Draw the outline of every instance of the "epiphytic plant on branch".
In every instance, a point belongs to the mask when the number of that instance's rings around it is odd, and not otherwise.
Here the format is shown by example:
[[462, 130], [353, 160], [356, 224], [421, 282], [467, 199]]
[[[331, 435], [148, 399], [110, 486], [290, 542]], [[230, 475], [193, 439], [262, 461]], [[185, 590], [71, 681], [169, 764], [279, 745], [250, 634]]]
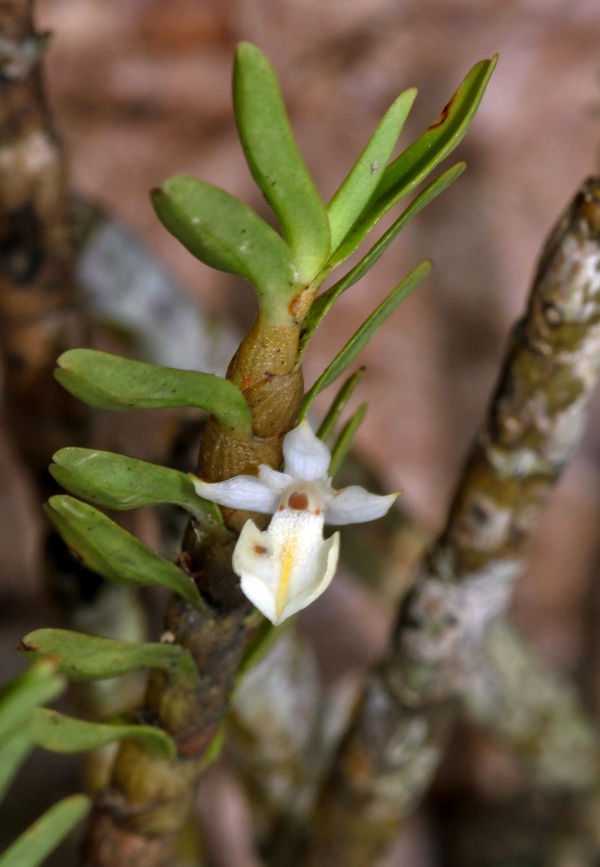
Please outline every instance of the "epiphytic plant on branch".
[[[367, 273], [407, 223], [459, 176], [466, 166], [459, 162], [417, 190], [462, 140], [481, 99], [496, 61], [484, 61], [473, 67], [440, 115], [410, 147], [392, 157], [417, 92], [408, 89], [393, 103], [328, 206], [320, 198], [293, 139], [274, 72], [259, 49], [245, 42], [237, 48], [233, 81], [235, 119], [249, 169], [281, 227], [278, 232], [242, 201], [204, 181], [178, 174], [152, 193], [154, 208], [165, 227], [201, 262], [245, 279], [257, 293], [258, 313], [224, 376], [144, 362], [85, 348], [62, 351], [55, 375], [61, 386], [89, 407], [105, 411], [187, 407], [207, 413], [195, 473], [81, 445], [62, 447], [55, 453], [50, 476], [69, 493], [52, 495], [45, 509], [64, 544], [53, 541], [54, 564], [88, 582], [93, 574], [121, 588], [160, 587], [172, 593], [158, 643], [58, 628], [37, 630], [24, 637], [21, 649], [32, 666], [0, 692], [0, 795], [4, 793], [25, 756], [35, 745], [56, 752], [85, 752], [121, 743], [94, 801], [78, 795], [59, 803], [0, 857], [2, 867], [40, 864], [66, 833], [90, 811], [83, 862], [94, 867], [171, 865], [198, 780], [226, 743], [249, 792], [258, 793], [259, 848], [267, 865], [371, 866], [430, 783], [460, 705], [471, 718], [496, 730], [551, 791], [591, 795], [585, 814], [593, 814], [600, 753], [597, 736], [567, 684], [549, 673], [502, 618], [545, 496], [574, 448], [597, 369], [596, 305], [600, 289], [589, 265], [597, 260], [600, 222], [598, 182], [587, 182], [551, 238], [535, 281], [529, 310], [516, 332], [487, 424], [469, 460], [444, 532], [426, 554], [400, 610], [389, 652], [368, 678], [340, 742], [323, 744], [321, 697], [305, 642], [290, 628], [294, 615], [328, 589], [339, 559], [339, 534], [326, 528], [359, 523], [352, 537], [366, 551], [370, 570], [386, 571], [386, 547], [398, 551], [398, 522], [388, 514], [397, 495], [335, 484], [367, 407], [363, 404], [341, 425], [341, 417], [363, 374], [360, 368], [345, 378], [315, 434], [307, 417], [314, 397], [346, 374], [367, 342], [429, 271], [430, 262], [420, 264], [391, 291], [306, 391], [301, 366], [311, 338], [338, 298]], [[142, 707], [126, 717], [80, 720], [44, 707], [70, 682], [89, 685], [149, 670]], [[99, 509], [128, 510], [165, 505], [188, 513], [177, 563], [159, 554]], [[353, 266], [337, 278], [337, 273], [388, 210], [413, 193], [412, 201]], [[367, 522], [385, 516], [385, 529], [374, 536]], [[40, 47], [30, 34], [20, 48]]]

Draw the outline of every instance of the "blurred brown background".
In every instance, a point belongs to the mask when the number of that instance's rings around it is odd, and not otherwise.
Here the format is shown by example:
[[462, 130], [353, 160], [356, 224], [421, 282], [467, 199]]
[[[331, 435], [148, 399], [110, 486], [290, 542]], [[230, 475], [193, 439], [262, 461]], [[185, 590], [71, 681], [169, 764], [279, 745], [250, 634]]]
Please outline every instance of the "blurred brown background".
[[[470, 66], [498, 51], [501, 58], [475, 123], [457, 152], [470, 166], [455, 186], [421, 214], [363, 283], [351, 289], [320, 329], [305, 366], [309, 383], [386, 293], [424, 257], [434, 259], [433, 275], [401, 308], [362, 355], [368, 371], [356, 400], [371, 404], [357, 441], [392, 488], [402, 487], [404, 505], [434, 527], [441, 525], [462, 459], [485, 410], [510, 325], [522, 309], [541, 242], [582, 179], [600, 168], [600, 8], [595, 0], [249, 0], [39, 0], [38, 27], [54, 31], [47, 62], [49, 96], [70, 157], [74, 186], [125, 218], [158, 252], [204, 308], [248, 324], [254, 311], [251, 289], [198, 263], [162, 230], [149, 204], [148, 190], [176, 171], [195, 174], [230, 191], [265, 213], [243, 160], [231, 113], [230, 80], [233, 47], [241, 38], [256, 42], [273, 61], [303, 154], [325, 198], [330, 197], [358, 155], [383, 112], [400, 91], [416, 84], [420, 93], [401, 140], [406, 145], [434, 119]], [[555, 495], [519, 593], [516, 616], [549, 658], [566, 671], [579, 667], [588, 638], [583, 626], [600, 564], [597, 528], [600, 515], [600, 401], [596, 400], [586, 441]], [[5, 508], [17, 498], [25, 515], [28, 491], [15, 483], [0, 492]], [[385, 636], [374, 634], [365, 652], [375, 654]], [[11, 555], [8, 580], [15, 580], [19, 561]], [[26, 549], [32, 534], [18, 526]], [[336, 605], [334, 592], [317, 605]]]

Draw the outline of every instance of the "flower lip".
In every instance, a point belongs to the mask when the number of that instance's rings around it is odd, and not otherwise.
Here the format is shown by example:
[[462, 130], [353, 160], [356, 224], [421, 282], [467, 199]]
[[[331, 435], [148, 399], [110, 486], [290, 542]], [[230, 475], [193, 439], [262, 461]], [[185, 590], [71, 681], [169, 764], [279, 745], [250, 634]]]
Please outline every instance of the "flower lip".
[[274, 516], [267, 530], [261, 533], [251, 520], [244, 525], [233, 554], [233, 568], [240, 577], [242, 591], [264, 615], [277, 625], [308, 605], [326, 589], [334, 574], [339, 554], [339, 532], [325, 541], [322, 536], [323, 518], [305, 510], [300, 511], [285, 509]]

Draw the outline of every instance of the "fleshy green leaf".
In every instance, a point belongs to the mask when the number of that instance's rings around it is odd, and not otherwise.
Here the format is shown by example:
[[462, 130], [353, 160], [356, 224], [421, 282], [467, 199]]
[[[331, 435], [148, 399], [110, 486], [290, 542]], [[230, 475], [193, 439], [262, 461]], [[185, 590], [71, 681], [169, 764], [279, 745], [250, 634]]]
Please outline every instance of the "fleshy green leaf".
[[332, 456], [329, 468], [329, 474], [332, 478], [337, 473], [350, 449], [356, 433], [365, 416], [367, 409], [367, 403], [362, 403], [348, 421], [342, 430], [332, 450]]
[[211, 374], [158, 366], [128, 359], [91, 349], [72, 349], [59, 356], [55, 377], [69, 392], [90, 405], [106, 410], [127, 410], [172, 407], [197, 407], [212, 413], [223, 427], [245, 433], [251, 432], [251, 415], [242, 393], [232, 382]]
[[349, 272], [314, 301], [304, 323], [301, 338], [301, 351], [304, 351], [308, 342], [337, 298], [362, 278], [374, 265], [403, 228], [428, 204], [450, 186], [462, 173], [467, 165], [462, 162], [454, 165], [424, 189], [403, 212], [372, 248]]
[[59, 495], [51, 498], [45, 507], [45, 511], [67, 545], [86, 566], [115, 584], [139, 586], [161, 586], [177, 593], [193, 606], [202, 609], [203, 603], [196, 586], [183, 571], [153, 551], [144, 544], [93, 507], [66, 495]]
[[50, 472], [57, 482], [74, 495], [101, 506], [119, 510], [136, 508], [166, 503], [178, 505], [199, 518], [207, 518], [222, 524], [221, 512], [214, 504], [198, 496], [188, 475], [178, 471], [114, 453], [81, 448], [67, 447], [53, 455], [54, 464], [50, 466]]
[[145, 668], [158, 668], [164, 670], [170, 677], [179, 681], [194, 683], [197, 677], [197, 668], [189, 652], [179, 645], [166, 643], [136, 643], [84, 634], [68, 630], [47, 628], [34, 631], [25, 636], [19, 649], [29, 658], [41, 655], [49, 655], [59, 662], [61, 672], [72, 681], [104, 679], [118, 676]]
[[43, 659], [10, 680], [0, 688], [0, 742], [29, 717], [32, 711], [37, 705], [50, 701], [59, 695], [65, 687], [64, 679], [57, 674], [57, 662], [50, 659]]
[[387, 297], [373, 312], [355, 333], [317, 380], [305, 396], [299, 416], [300, 420], [304, 417], [314, 397], [338, 378], [354, 360], [372, 336], [404, 299], [410, 294], [429, 272], [432, 264], [427, 260], [413, 270]]
[[437, 118], [416, 141], [385, 169], [382, 179], [372, 198], [328, 264], [329, 270], [350, 255], [383, 214], [396, 202], [410, 193], [446, 157], [457, 147], [471, 124], [497, 61], [495, 57], [480, 62], [473, 67]]
[[296, 268], [290, 249], [280, 235], [243, 202], [228, 193], [201, 180], [183, 175], [177, 175], [168, 179], [161, 188], [152, 192], [152, 201], [157, 214], [164, 226], [195, 256], [206, 264], [219, 270], [240, 275], [249, 281], [257, 292], [263, 312], [273, 320], [281, 319], [280, 324], [288, 324], [287, 309], [291, 298], [298, 290]]
[[264, 54], [255, 46], [249, 43], [241, 43], [237, 48], [234, 66], [233, 87], [234, 109], [240, 138], [251, 173], [279, 220], [284, 236], [292, 250], [301, 284], [306, 285], [312, 281], [329, 255], [330, 243], [327, 212], [298, 150], [291, 130], [274, 71]]
[[331, 231], [331, 245], [332, 253], [336, 250], [366, 205], [382, 179], [385, 168], [392, 154], [417, 93], [416, 89], [412, 88], [402, 93], [395, 101], [385, 115], [353, 168], [330, 202], [328, 209]]
[[33, 729], [30, 719], [22, 722], [12, 733], [0, 740], [0, 800], [3, 797], [19, 768], [33, 747]]
[[65, 753], [73, 753], [92, 750], [125, 738], [138, 740], [148, 750], [159, 754], [169, 759], [174, 757], [176, 751], [174, 741], [161, 729], [150, 726], [131, 724], [109, 724], [92, 722], [76, 719], [46, 708], [37, 708], [34, 712], [34, 740], [36, 745], [52, 752]]
[[317, 437], [325, 442], [333, 430], [340, 415], [364, 374], [366, 368], [362, 367], [347, 379], [338, 392], [317, 432]]
[[91, 806], [91, 800], [85, 795], [76, 795], [65, 799], [55, 805], [27, 829], [0, 857], [0, 867], [37, 867], [45, 862], [47, 857], [70, 832], [87, 814]]

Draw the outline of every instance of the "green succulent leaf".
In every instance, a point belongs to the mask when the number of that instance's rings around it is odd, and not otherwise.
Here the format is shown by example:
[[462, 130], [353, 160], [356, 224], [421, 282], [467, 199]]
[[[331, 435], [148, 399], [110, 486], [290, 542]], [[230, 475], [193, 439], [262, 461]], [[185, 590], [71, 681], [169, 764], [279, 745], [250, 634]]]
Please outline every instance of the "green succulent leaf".
[[383, 301], [360, 327], [312, 386], [305, 396], [299, 415], [300, 420], [304, 417], [314, 397], [337, 379], [354, 361], [360, 352], [378, 329], [395, 310], [404, 299], [409, 295], [431, 270], [431, 262], [425, 261], [411, 272], [407, 276]]
[[190, 653], [179, 645], [166, 643], [136, 643], [84, 634], [69, 630], [48, 628], [34, 631], [25, 636], [19, 649], [26, 657], [34, 659], [40, 655], [51, 655], [58, 663], [62, 674], [72, 681], [82, 681], [112, 678], [145, 668], [158, 668], [166, 672], [171, 678], [180, 682], [196, 683], [197, 675], [196, 665]]
[[211, 374], [158, 366], [128, 359], [92, 349], [72, 349], [59, 356], [55, 373], [57, 380], [71, 393], [89, 405], [108, 410], [128, 410], [173, 407], [197, 407], [212, 413], [223, 427], [245, 433], [251, 432], [251, 415], [242, 393], [232, 382]]
[[222, 523], [221, 513], [214, 504], [198, 496], [188, 475], [178, 471], [114, 453], [74, 447], [67, 447], [57, 452], [53, 457], [54, 462], [49, 469], [55, 480], [72, 494], [104, 507], [120, 510], [152, 506], [164, 503], [178, 505], [200, 519], [207, 519]]
[[115, 584], [134, 586], [160, 586], [177, 593], [189, 603], [199, 609], [203, 609], [203, 603], [197, 588], [183, 571], [153, 551], [144, 544], [93, 507], [67, 495], [58, 495], [51, 498], [45, 507], [45, 511], [67, 545], [86, 566]]
[[385, 169], [380, 183], [371, 199], [347, 236], [327, 265], [329, 270], [349, 256], [375, 224], [398, 200], [411, 193], [437, 165], [455, 149], [466, 133], [475, 115], [497, 61], [495, 57], [490, 60], [481, 61], [472, 68], [435, 121], [427, 128], [423, 134]]
[[385, 169], [396, 145], [417, 93], [416, 89], [412, 88], [402, 93], [387, 111], [355, 165], [334, 196], [328, 207], [328, 211], [331, 230], [331, 250], [335, 252], [365, 207], [381, 180]]
[[462, 173], [466, 167], [465, 162], [455, 164], [424, 189], [413, 201], [364, 257], [340, 280], [316, 298], [304, 322], [301, 338], [301, 352], [305, 350], [310, 339], [337, 298], [357, 282], [372, 268], [399, 233], [420, 211], [453, 183]]
[[147, 749], [168, 759], [174, 758], [176, 750], [173, 740], [161, 729], [150, 726], [131, 724], [109, 724], [92, 722], [76, 719], [46, 708], [38, 708], [33, 712], [34, 740], [36, 745], [49, 751], [66, 754], [92, 750], [125, 738], [137, 740]]
[[17, 675], [0, 687], [0, 742], [26, 721], [35, 707], [56, 698], [63, 690], [65, 686], [65, 680], [57, 674], [58, 665], [56, 661], [51, 659], [42, 659], [23, 672]]
[[235, 57], [233, 81], [234, 111], [243, 148], [252, 175], [279, 220], [284, 236], [292, 251], [301, 284], [308, 285], [319, 271], [329, 255], [330, 242], [327, 212], [296, 145], [288, 120], [274, 71], [264, 54], [255, 45], [245, 42], [238, 46]]
[[333, 478], [340, 468], [350, 449], [356, 433], [365, 416], [367, 409], [367, 403], [362, 403], [343, 428], [332, 450], [332, 455], [329, 470], [329, 475]]
[[4, 796], [19, 768], [33, 747], [33, 731], [31, 720], [26, 720], [21, 722], [19, 726], [7, 736], [0, 741], [0, 800]]
[[354, 391], [364, 375], [365, 368], [361, 367], [345, 381], [334, 399], [328, 412], [320, 426], [317, 432], [317, 437], [325, 442], [334, 429], [340, 415]]
[[257, 293], [263, 313], [279, 324], [288, 324], [287, 308], [290, 299], [298, 290], [298, 282], [291, 250], [279, 234], [243, 202], [228, 193], [201, 180], [183, 175], [177, 175], [168, 179], [161, 188], [152, 192], [152, 201], [157, 214], [164, 226], [198, 259], [208, 265], [219, 270], [240, 275], [249, 281]]
[[85, 816], [91, 807], [91, 800], [85, 795], [75, 795], [61, 801], [50, 809], [34, 823], [0, 856], [0, 867], [37, 867], [45, 862], [46, 858]]

